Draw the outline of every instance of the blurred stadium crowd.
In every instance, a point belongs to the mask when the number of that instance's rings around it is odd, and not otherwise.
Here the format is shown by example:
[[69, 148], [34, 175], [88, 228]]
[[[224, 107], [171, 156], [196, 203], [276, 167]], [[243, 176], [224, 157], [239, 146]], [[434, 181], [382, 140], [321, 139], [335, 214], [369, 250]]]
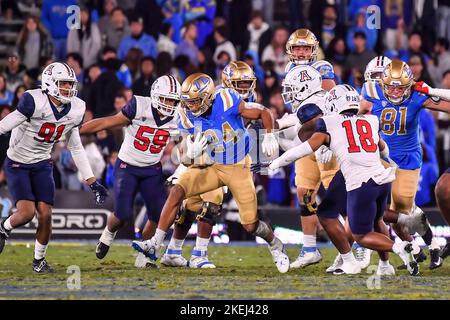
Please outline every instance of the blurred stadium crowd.
[[[288, 59], [284, 48], [290, 33], [299, 27], [306, 27], [313, 31], [320, 41], [320, 54], [317, 58], [331, 61], [337, 76], [336, 83], [349, 83], [359, 90], [364, 80], [364, 71], [367, 64], [376, 55], [383, 54], [391, 58], [398, 57], [410, 65], [416, 81], [424, 81], [431, 86], [450, 89], [450, 0], [335, 0], [115, 0], [2, 0], [0, 19], [0, 119], [10, 113], [25, 90], [38, 88], [42, 69], [52, 61], [64, 61], [74, 69], [79, 83], [78, 96], [86, 101], [88, 109], [84, 121], [117, 113], [133, 95], [148, 95], [153, 81], [161, 75], [170, 74], [182, 82], [187, 75], [199, 71], [209, 74], [219, 85], [223, 68], [232, 60], [241, 59], [253, 67], [258, 80], [257, 91], [259, 101], [272, 111], [274, 118], [282, 117], [287, 110], [281, 97], [281, 84]], [[421, 121], [424, 162], [416, 202], [419, 206], [432, 205], [434, 201], [432, 191], [440, 173], [450, 165], [450, 119], [448, 115], [422, 110]], [[99, 132], [96, 136], [82, 138], [95, 175], [111, 188], [113, 184], [113, 168], [124, 133], [120, 130]], [[292, 168], [278, 170], [273, 176], [257, 178], [265, 193], [264, 199], [270, 204], [294, 206], [297, 200]], [[62, 142], [55, 147], [53, 155], [57, 188], [79, 190], [83, 188], [69, 151]], [[72, 14], [66, 10], [72, 4], [80, 7], [80, 28], [69, 30], [67, 24]], [[169, 176], [177, 167], [170, 155], [173, 145], [165, 149], [163, 168]], [[380, 28], [372, 28], [365, 22], [375, 13], [366, 7], [376, 4], [380, 9]], [[0, 164], [5, 159], [9, 136], [0, 136]], [[0, 185], [5, 186], [3, 169], [0, 173]]]

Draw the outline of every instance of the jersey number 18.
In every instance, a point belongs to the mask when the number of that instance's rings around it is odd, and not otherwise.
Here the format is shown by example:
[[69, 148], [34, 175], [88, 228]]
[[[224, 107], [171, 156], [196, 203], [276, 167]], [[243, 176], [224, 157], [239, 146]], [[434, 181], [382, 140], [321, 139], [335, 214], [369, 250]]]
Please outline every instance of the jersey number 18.
[[377, 146], [373, 140], [372, 130], [369, 122], [359, 118], [356, 122], [356, 130], [358, 135], [359, 141], [360, 146], [357, 145], [354, 134], [352, 124], [350, 120], [346, 120], [342, 123], [342, 127], [345, 129], [349, 146], [347, 151], [350, 153], [357, 153], [361, 152], [360, 145], [364, 151], [371, 153], [376, 152]]

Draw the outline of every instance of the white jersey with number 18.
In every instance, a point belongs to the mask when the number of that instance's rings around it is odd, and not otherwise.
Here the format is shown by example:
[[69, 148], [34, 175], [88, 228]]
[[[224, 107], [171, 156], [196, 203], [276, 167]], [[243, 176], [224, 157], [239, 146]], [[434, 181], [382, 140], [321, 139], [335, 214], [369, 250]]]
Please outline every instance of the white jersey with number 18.
[[345, 179], [347, 192], [356, 189], [372, 178], [379, 185], [393, 181], [395, 177], [395, 168], [386, 168], [381, 164], [378, 144], [380, 139], [379, 134], [379, 121], [376, 116], [370, 115], [334, 114], [326, 116], [318, 120], [317, 131], [329, 134], [330, 138], [330, 148], [336, 156]]

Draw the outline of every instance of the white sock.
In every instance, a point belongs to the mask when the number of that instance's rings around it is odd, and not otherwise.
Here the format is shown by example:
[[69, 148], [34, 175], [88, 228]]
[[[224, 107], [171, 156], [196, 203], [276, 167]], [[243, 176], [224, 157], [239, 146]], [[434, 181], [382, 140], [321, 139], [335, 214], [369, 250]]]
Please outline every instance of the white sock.
[[440, 249], [440, 247], [435, 237], [433, 237], [430, 246], [429, 244], [429, 249], [431, 250], [436, 249]]
[[3, 226], [5, 230], [9, 231], [13, 229], [13, 228], [10, 221], [11, 217], [9, 217], [3, 222]]
[[169, 249], [178, 250], [182, 250], [182, 247], [184, 243], [185, 239], [177, 239], [172, 236], [172, 237], [168, 246]]
[[347, 253], [343, 254], [341, 252], [341, 256], [345, 264], [346, 263], [351, 263], [356, 262], [356, 260], [354, 256], [352, 251], [351, 250]]
[[311, 247], [315, 248], [317, 246], [316, 243], [316, 236], [314, 235], [308, 235], [304, 234], [303, 237], [303, 246], [308, 248]]
[[44, 258], [45, 256], [48, 245], [43, 245], [38, 242], [38, 240], [35, 241], [35, 246], [34, 257], [36, 260], [40, 260]]
[[379, 266], [382, 267], [386, 267], [390, 265], [389, 260], [384, 261], [380, 259], [379, 262]]
[[154, 237], [156, 246], [162, 244], [165, 238], [166, 234], [166, 232], [158, 228], [157, 227]]
[[210, 239], [211, 238], [202, 238], [198, 236], [197, 235], [196, 241], [196, 245], [194, 249], [197, 250], [203, 251], [207, 251], [208, 246]]
[[105, 228], [99, 240], [101, 242], [108, 246], [112, 246], [111, 245], [118, 231], [114, 232], [109, 231], [108, 227], [105, 227]]

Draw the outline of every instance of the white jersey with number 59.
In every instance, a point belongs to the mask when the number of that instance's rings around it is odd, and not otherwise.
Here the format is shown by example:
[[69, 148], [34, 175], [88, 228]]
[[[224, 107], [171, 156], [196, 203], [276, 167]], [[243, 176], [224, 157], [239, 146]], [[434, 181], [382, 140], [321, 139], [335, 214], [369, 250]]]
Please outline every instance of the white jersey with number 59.
[[121, 160], [133, 166], [143, 167], [156, 164], [160, 161], [170, 136], [171, 131], [176, 130], [178, 124], [177, 115], [164, 117], [152, 106], [152, 102], [150, 97], [138, 96], [134, 96], [122, 110], [122, 113], [129, 119], [130, 123], [126, 128], [124, 140], [121, 146], [118, 156]]
[[360, 187], [362, 183], [366, 182], [372, 178], [377, 184], [383, 184], [393, 181], [395, 177], [393, 168], [385, 169], [380, 160], [380, 155], [378, 146], [379, 140], [379, 121], [376, 116], [370, 115], [335, 114], [326, 116], [318, 121], [318, 131], [329, 134], [330, 138], [330, 148], [336, 156], [345, 179], [347, 192]]

